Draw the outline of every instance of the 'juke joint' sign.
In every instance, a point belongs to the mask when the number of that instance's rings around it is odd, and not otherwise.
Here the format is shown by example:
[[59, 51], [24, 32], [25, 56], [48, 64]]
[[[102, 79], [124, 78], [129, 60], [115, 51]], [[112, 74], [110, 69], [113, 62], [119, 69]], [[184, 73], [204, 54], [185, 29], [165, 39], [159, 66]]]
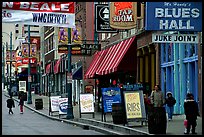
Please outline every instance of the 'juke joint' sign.
[[175, 31], [173, 30], [182, 31], [202, 31], [202, 2], [147, 2], [146, 5], [146, 20], [145, 29], [148, 30], [163, 30], [168, 31], [170, 30]]

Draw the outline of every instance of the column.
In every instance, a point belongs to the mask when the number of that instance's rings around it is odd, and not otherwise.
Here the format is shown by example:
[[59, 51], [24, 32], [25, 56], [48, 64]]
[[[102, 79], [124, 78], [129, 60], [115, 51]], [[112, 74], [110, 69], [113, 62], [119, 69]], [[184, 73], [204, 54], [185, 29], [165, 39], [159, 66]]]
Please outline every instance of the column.
[[179, 114], [180, 108], [179, 110], [180, 105], [179, 104], [181, 103], [179, 103], [181, 99], [179, 97], [179, 90], [180, 92], [179, 87], [179, 68], [177, 63], [179, 58], [179, 53], [178, 55], [179, 47], [181, 45], [174, 43], [173, 42], [174, 48], [173, 47], [174, 51], [174, 84], [175, 98], [177, 101], [176, 105], [175, 103], [174, 112], [178, 114]]

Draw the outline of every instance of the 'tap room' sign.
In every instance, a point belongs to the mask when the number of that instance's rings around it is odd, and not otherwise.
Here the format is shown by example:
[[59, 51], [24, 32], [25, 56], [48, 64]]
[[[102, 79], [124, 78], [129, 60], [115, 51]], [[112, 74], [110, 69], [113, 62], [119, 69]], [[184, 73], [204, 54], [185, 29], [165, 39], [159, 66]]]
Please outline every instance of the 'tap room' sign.
[[146, 2], [146, 20], [145, 29], [148, 30], [170, 31], [202, 31], [202, 2]]

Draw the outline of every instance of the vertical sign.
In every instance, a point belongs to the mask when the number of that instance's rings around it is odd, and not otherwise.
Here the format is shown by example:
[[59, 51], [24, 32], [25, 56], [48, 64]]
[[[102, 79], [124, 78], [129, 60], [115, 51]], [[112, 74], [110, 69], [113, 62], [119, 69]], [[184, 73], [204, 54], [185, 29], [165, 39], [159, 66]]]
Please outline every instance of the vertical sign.
[[107, 32], [109, 33], [113, 32], [114, 33], [118, 32], [118, 30], [116, 30], [110, 27], [109, 16], [110, 12], [109, 14], [109, 5], [107, 4], [96, 4], [95, 7], [95, 31], [98, 32], [103, 33]]
[[81, 22], [76, 22], [76, 24], [74, 28], [72, 28], [71, 33], [71, 40], [72, 44], [82, 44], [82, 31], [81, 24], [82, 26]]

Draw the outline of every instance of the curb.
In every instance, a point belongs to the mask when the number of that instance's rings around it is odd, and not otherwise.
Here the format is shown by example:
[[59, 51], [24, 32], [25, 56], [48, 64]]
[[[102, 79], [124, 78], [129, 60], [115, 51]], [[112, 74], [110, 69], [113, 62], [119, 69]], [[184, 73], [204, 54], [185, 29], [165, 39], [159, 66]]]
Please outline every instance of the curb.
[[[24, 104], [25, 107], [37, 113], [50, 119], [58, 121], [65, 122], [69, 124], [73, 124], [71, 125], [80, 127], [85, 130], [90, 130], [88, 129], [94, 130], [98, 132], [105, 133], [103, 134], [120, 135], [126, 135], [122, 133], [119, 133], [115, 131], [105, 128], [99, 127], [92, 125], [86, 124], [84, 123], [71, 120], [63, 119], [58, 118], [50, 116], [39, 111], [31, 107], [26, 104]], [[12, 98], [17, 102], [19, 102], [19, 100], [15, 98]], [[9, 97], [9, 95], [5, 94], [3, 94], [7, 97]]]

